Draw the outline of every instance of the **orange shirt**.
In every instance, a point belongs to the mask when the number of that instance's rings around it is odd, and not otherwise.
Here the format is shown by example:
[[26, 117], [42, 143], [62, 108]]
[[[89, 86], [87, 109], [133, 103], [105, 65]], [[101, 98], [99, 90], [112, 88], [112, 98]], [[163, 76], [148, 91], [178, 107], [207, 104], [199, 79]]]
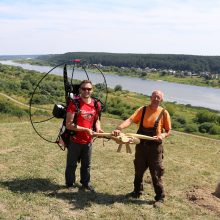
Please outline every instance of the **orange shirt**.
[[[159, 116], [163, 108], [159, 106], [156, 110], [151, 109], [149, 106], [147, 106], [144, 117], [143, 122], [143, 126], [146, 128], [150, 128], [154, 127], [155, 122]], [[159, 135], [164, 131], [162, 130], [169, 131], [171, 128], [171, 121], [170, 116], [167, 110], [165, 110], [159, 122], [157, 129], [157, 135]], [[143, 106], [142, 106], [134, 112], [134, 114], [130, 116], [130, 121], [131, 119], [133, 123], [140, 124], [143, 108]]]

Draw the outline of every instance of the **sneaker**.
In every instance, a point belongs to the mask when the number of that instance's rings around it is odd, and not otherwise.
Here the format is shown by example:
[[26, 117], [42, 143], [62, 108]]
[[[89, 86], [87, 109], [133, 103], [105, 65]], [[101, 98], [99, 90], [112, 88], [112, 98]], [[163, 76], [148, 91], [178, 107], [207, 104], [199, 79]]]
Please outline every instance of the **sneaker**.
[[128, 192], [127, 197], [137, 198], [141, 198], [139, 197], [143, 194], [139, 193], [138, 193], [134, 191], [133, 191], [129, 193]]
[[95, 190], [93, 186], [91, 185], [85, 185], [87, 186], [83, 185], [82, 185], [81, 189], [85, 191], [95, 192]]

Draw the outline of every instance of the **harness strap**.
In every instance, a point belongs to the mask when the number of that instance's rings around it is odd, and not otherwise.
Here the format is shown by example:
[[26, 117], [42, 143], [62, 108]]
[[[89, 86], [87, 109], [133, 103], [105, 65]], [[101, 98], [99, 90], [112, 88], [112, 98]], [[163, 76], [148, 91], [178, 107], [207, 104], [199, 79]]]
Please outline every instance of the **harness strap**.
[[80, 111], [80, 103], [79, 99], [72, 99], [72, 101], [73, 101], [76, 108], [76, 114], [74, 116], [73, 122], [76, 126], [77, 124], [77, 117]]
[[[95, 128], [95, 124], [97, 120], [101, 118], [101, 105], [99, 108], [98, 103], [100, 101], [96, 100], [98, 99], [92, 98], [94, 101], [94, 107], [97, 113], [95, 114], [99, 114], [98, 115], [97, 119], [95, 116], [93, 127], [93, 129]], [[78, 99], [72, 99], [76, 108], [76, 114], [74, 116], [73, 122], [76, 126], [77, 124], [77, 118], [79, 117], [77, 117], [80, 111], [80, 100]]]
[[144, 106], [142, 111], [141, 122], [140, 123], [140, 127], [143, 127], [143, 121], [146, 110], [146, 106]]
[[164, 107], [161, 112], [154, 125], [154, 129], [156, 130], [158, 126], [160, 120], [165, 110]]
[[[160, 120], [163, 115], [163, 114], [165, 110], [164, 107], [161, 112], [160, 113], [160, 114], [155, 122], [155, 123], [153, 128], [156, 130], [158, 126]], [[143, 121], [145, 114], [146, 110], [146, 106], [144, 106], [142, 112], [141, 120], [140, 125], [139, 127], [143, 127]]]
[[[96, 98], [93, 98], [94, 102], [94, 106], [97, 112], [99, 120], [101, 118], [101, 114], [102, 110], [100, 101]], [[100, 106], [98, 104], [99, 102]]]

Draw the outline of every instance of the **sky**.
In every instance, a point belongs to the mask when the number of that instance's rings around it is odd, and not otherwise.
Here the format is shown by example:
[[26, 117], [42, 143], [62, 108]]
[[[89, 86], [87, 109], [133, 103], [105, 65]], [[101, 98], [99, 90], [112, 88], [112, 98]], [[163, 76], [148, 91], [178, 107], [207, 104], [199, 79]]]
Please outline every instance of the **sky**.
[[220, 0], [77, 0], [0, 0], [0, 55], [53, 54], [60, 54], [68, 52], [100, 52], [121, 53], [162, 54], [182, 54], [220, 56]]

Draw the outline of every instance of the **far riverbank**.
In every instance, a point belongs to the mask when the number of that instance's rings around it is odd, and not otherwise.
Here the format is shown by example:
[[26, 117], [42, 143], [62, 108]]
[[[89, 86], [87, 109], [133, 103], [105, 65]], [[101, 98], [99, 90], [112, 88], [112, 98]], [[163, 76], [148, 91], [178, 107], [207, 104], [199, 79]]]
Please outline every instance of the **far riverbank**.
[[[173, 83], [163, 81], [143, 80], [145, 79], [126, 77], [128, 76], [120, 76], [108, 74], [105, 74], [106, 80], [109, 88], [113, 88], [117, 85], [121, 85], [123, 89], [128, 91], [140, 93], [149, 96], [153, 90], [157, 89], [162, 90], [165, 94], [165, 101], [175, 102], [182, 104], [190, 104], [188, 105], [203, 107], [215, 110], [220, 111], [220, 100], [219, 96], [220, 92], [220, 89], [213, 88], [207, 87], [195, 86], [183, 84]], [[0, 63], [15, 66], [19, 66], [25, 69], [38, 71], [41, 72], [48, 72], [52, 68], [48, 66], [42, 66], [26, 64], [21, 64], [13, 62], [9, 60], [10, 61], [0, 61]], [[100, 73], [94, 73], [88, 72], [91, 79], [94, 83], [100, 83]], [[76, 70], [74, 74], [74, 78], [81, 80], [85, 78], [85, 73], [81, 70]], [[58, 68], [50, 73], [53, 74], [62, 75], [62, 68]]]

